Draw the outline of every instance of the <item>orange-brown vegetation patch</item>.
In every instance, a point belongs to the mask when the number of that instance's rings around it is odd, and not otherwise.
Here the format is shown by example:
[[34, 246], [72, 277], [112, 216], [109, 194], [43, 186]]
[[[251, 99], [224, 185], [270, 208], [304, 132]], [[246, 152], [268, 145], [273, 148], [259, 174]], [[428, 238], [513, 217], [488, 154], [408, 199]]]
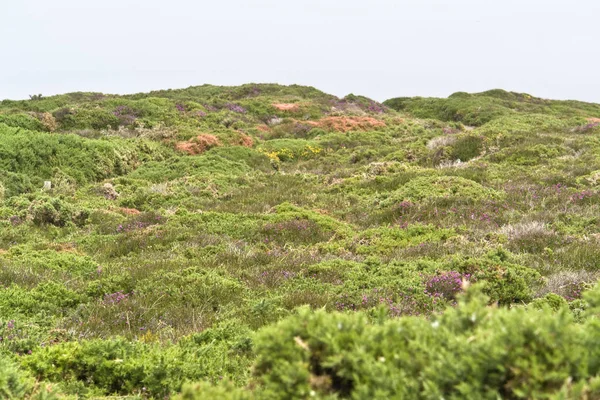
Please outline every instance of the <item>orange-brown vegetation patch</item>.
[[325, 129], [326, 130], [340, 132], [346, 132], [354, 130], [362, 130], [364, 131], [373, 129], [379, 127], [384, 127], [386, 126], [385, 122], [372, 117], [362, 116], [334, 116], [332, 117], [326, 117], [316, 121], [304, 121], [304, 123]]
[[314, 211], [320, 214], [324, 215], [328, 215], [330, 214], [328, 210], [322, 209], [315, 209]]
[[592, 117], [591, 118], [587, 118], [587, 121], [591, 123], [596, 123], [600, 122], [600, 118], [596, 118]]
[[178, 151], [186, 153], [192, 155], [200, 154], [209, 149], [213, 147], [220, 146], [220, 141], [216, 136], [209, 134], [201, 134], [196, 137], [184, 142], [178, 142], [175, 147]]
[[10, 253], [7, 251], [8, 250], [0, 249], [0, 256], [3, 255]]
[[264, 132], [269, 132], [270, 130], [270, 128], [266, 125], [259, 125], [256, 127], [259, 131]]
[[281, 111], [296, 111], [299, 109], [299, 105], [296, 103], [273, 103], [272, 106]]
[[126, 215], [137, 215], [141, 213], [139, 210], [132, 208], [126, 208], [120, 207], [122, 208], [118, 208], [118, 211]]
[[250, 148], [253, 147], [254, 143], [252, 137], [246, 134], [242, 133], [238, 141], [238, 144], [242, 146]]

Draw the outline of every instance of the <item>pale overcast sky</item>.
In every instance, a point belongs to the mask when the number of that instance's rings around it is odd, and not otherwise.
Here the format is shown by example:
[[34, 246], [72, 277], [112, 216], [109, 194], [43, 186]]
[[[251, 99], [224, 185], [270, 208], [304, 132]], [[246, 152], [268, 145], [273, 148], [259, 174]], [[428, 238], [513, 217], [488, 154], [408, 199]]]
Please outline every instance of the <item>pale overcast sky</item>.
[[400, 96], [446, 96], [456, 91], [481, 91], [493, 88], [521, 91], [547, 98], [572, 99], [600, 102], [600, 0], [245, 0], [213, 1], [171, 0], [0, 0], [0, 98], [20, 99], [36, 93], [47, 95], [76, 91], [99, 91], [107, 93], [129, 93], [204, 84], [231, 85], [254, 82], [296, 83], [310, 85], [339, 96], [350, 93], [361, 94], [380, 100]]

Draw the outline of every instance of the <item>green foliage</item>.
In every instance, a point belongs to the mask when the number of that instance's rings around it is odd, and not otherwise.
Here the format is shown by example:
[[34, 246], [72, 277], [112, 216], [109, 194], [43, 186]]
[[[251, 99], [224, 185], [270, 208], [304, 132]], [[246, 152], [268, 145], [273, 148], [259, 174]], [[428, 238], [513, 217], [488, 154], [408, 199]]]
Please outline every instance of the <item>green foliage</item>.
[[483, 138], [480, 136], [468, 135], [459, 137], [452, 145], [452, 148], [450, 154], [451, 159], [454, 160], [468, 161], [478, 156], [482, 153], [483, 147]]
[[520, 398], [543, 398], [560, 391], [567, 381], [582, 382], [598, 373], [593, 354], [597, 354], [588, 338], [595, 328], [593, 324], [576, 325], [568, 312], [539, 311], [516, 308], [511, 310], [486, 308], [487, 299], [475, 289], [463, 296], [457, 309], [450, 309], [432, 322], [417, 318], [388, 319], [384, 317], [370, 323], [365, 315], [330, 314], [302, 309], [298, 314], [260, 332], [256, 344], [257, 358], [255, 370], [256, 379], [266, 388], [264, 398], [304, 398], [311, 395], [362, 398]]
[[31, 115], [22, 113], [16, 114], [0, 114], [0, 124], [4, 124], [10, 127], [22, 128], [27, 130], [36, 131], [41, 131], [45, 130], [40, 120], [36, 118]]
[[479, 94], [456, 93], [445, 99], [401, 98], [379, 103], [353, 93], [341, 99], [310, 87], [252, 84], [235, 87], [202, 86], [122, 96], [82, 92], [0, 103], [0, 397], [12, 398], [243, 399], [284, 398], [418, 398], [435, 399], [597, 398], [600, 392], [600, 352], [597, 348], [600, 264], [600, 145], [599, 130], [600, 106], [581, 102], [547, 100], [497, 89]]
[[486, 199], [498, 199], [502, 197], [501, 193], [493, 189], [485, 187], [471, 180], [457, 176], [426, 176], [413, 179], [395, 191], [389, 193], [388, 197], [381, 202], [381, 206], [389, 206], [397, 204], [403, 201], [429, 201], [437, 199], [462, 199], [472, 201], [480, 201]]
[[60, 315], [77, 306], [85, 300], [84, 296], [66, 288], [62, 285], [56, 282], [46, 282], [40, 284], [31, 290], [14, 285], [0, 289], [0, 309], [5, 317], [24, 315], [30, 316], [40, 314], [53, 315]]
[[446, 99], [428, 98], [399, 98], [387, 100], [383, 103], [391, 108], [408, 112], [419, 118], [430, 118], [445, 121], [460, 121], [467, 125], [480, 126], [500, 117], [514, 117], [516, 113], [523, 112], [555, 115], [559, 114], [570, 117], [575, 116], [596, 116], [600, 110], [597, 104], [569, 101], [551, 101], [533, 97], [529, 95], [496, 89], [491, 91], [476, 94], [456, 93]]
[[201, 400], [205, 399], [226, 400], [246, 400], [254, 398], [250, 393], [244, 391], [230, 384], [210, 385], [212, 384], [204, 383], [191, 384], [185, 385], [182, 390], [181, 394], [174, 397], [174, 400]]
[[116, 339], [111, 341], [93, 341], [82, 343], [66, 343], [44, 349], [27, 358], [24, 363], [39, 378], [57, 382], [63, 381], [80, 380], [86, 381], [101, 389], [107, 394], [124, 394], [136, 392], [146, 392], [153, 396], [161, 397], [180, 386], [180, 362], [173, 352], [161, 352], [153, 351], [154, 346], [131, 343], [123, 340]]
[[27, 211], [28, 216], [34, 224], [39, 225], [51, 224], [57, 226], [63, 226], [70, 222], [80, 225], [84, 224], [89, 214], [88, 210], [77, 209], [59, 198], [41, 197], [31, 202]]
[[165, 152], [157, 145], [143, 142], [137, 143], [120, 140], [87, 140], [74, 135], [57, 135], [26, 131], [0, 126], [0, 169], [17, 174], [23, 174], [35, 179], [41, 189], [41, 181], [52, 177], [55, 172], [54, 168], [59, 168], [66, 174], [72, 177], [79, 183], [91, 182], [116, 175], [120, 175], [131, 171], [143, 161], [152, 157], [161, 158]]
[[527, 302], [532, 300], [534, 289], [538, 288], [543, 282], [541, 275], [534, 269], [505, 261], [502, 261], [493, 256], [489, 256], [484, 258], [468, 259], [464, 259], [456, 258], [451, 261], [450, 268], [470, 275], [471, 279], [477, 282], [482, 281], [486, 283], [482, 286], [486, 294], [490, 297], [492, 301], [502, 304], [507, 304]]
[[31, 383], [23, 373], [18, 369], [16, 365], [3, 355], [0, 355], [0, 396], [4, 399], [23, 399], [25, 396]]

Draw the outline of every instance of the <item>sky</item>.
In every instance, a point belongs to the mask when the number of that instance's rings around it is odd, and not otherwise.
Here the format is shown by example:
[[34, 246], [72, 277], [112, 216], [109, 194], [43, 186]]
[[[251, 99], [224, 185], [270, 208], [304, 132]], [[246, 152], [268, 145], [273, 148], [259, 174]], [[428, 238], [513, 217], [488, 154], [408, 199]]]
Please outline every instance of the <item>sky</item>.
[[231, 0], [227, 1], [181, 0], [0, 0], [0, 99], [25, 99], [31, 94], [49, 95], [77, 91], [94, 91], [108, 93], [132, 93], [205, 84], [232, 85], [247, 83], [272, 83], [309, 85], [340, 97], [350, 93], [364, 95], [380, 101], [399, 96], [428, 96], [445, 97], [456, 91], [476, 92], [497, 88], [527, 93], [544, 98], [573, 99], [600, 103], [600, 0]]

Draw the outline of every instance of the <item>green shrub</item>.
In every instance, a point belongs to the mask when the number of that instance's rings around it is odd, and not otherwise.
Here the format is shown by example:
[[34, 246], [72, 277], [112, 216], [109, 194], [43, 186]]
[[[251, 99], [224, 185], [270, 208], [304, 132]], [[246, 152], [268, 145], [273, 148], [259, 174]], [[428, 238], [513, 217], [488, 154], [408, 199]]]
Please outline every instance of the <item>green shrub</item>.
[[13, 363], [5, 356], [0, 353], [0, 398], [11, 400], [24, 399], [31, 385], [31, 381], [24, 373], [19, 370], [17, 366]]
[[450, 154], [451, 159], [454, 160], [468, 161], [480, 155], [483, 149], [483, 144], [484, 140], [483, 137], [472, 135], [466, 135], [460, 137], [452, 144]]
[[168, 153], [157, 144], [140, 141], [127, 141], [119, 139], [99, 140], [84, 139], [76, 135], [56, 134], [33, 132], [0, 126], [0, 170], [26, 175], [37, 183], [40, 190], [43, 180], [49, 180], [56, 172], [56, 168], [60, 169], [63, 173], [73, 178], [80, 184], [96, 181], [109, 177], [130, 172], [144, 160], [153, 158], [162, 159]]
[[100, 129], [115, 128], [120, 125], [121, 122], [118, 117], [111, 111], [98, 108], [88, 109], [81, 108], [61, 110], [52, 114], [57, 121], [62, 129], [67, 130], [92, 128], [93, 129]]
[[299, 313], [261, 331], [256, 342], [257, 361], [255, 367], [256, 380], [264, 386], [265, 398], [305, 398], [312, 395], [348, 398], [544, 398], [558, 393], [570, 379], [577, 385], [598, 373], [595, 348], [586, 338], [595, 328], [591, 325], [575, 324], [570, 313], [530, 310], [522, 308], [498, 309], [485, 307], [488, 301], [475, 287], [460, 297], [460, 304], [432, 321], [417, 318], [381, 319], [371, 322], [362, 314], [330, 314], [302, 309]]
[[4, 317], [23, 315], [31, 316], [38, 315], [63, 315], [86, 300], [84, 296], [72, 290], [65, 288], [64, 285], [54, 282], [44, 282], [32, 289], [23, 288], [14, 284], [10, 286], [0, 289], [0, 310]]
[[225, 384], [213, 385], [206, 382], [184, 385], [181, 394], [172, 397], [175, 400], [202, 400], [206, 399], [225, 400], [249, 400], [255, 397], [250, 393], [234, 386], [234, 385], [226, 383]]
[[41, 349], [24, 359], [23, 363], [37, 378], [57, 382], [69, 382], [75, 380], [80, 380], [99, 388], [106, 394], [119, 394], [124, 395], [135, 392], [142, 393], [155, 397], [163, 397], [180, 388], [182, 377], [181, 362], [174, 351], [160, 351], [156, 345], [149, 345], [129, 342], [119, 338], [107, 341], [97, 340], [78, 343], [74, 342], [62, 343], [58, 345]]
[[6, 124], [7, 126], [26, 129], [26, 130], [37, 131], [42, 131], [46, 130], [44, 126], [40, 120], [31, 115], [27, 114], [20, 113], [18, 114], [0, 114], [0, 124]]
[[499, 199], [503, 197], [502, 193], [490, 188], [485, 187], [471, 180], [456, 176], [426, 176], [413, 179], [395, 191], [391, 192], [388, 197], [381, 202], [381, 206], [390, 206], [395, 205], [404, 201], [429, 201], [437, 199], [463, 199], [473, 201], [478, 201], [488, 199]]
[[34, 190], [34, 186], [31, 181], [30, 177], [24, 174], [15, 173], [8, 171], [0, 171], [2, 175], [2, 182], [4, 189], [4, 197], [10, 197], [25, 193], [31, 192]]
[[86, 221], [89, 215], [89, 211], [84, 209], [80, 209], [58, 198], [53, 198], [44, 196], [40, 196], [31, 202], [27, 211], [28, 217], [32, 220], [34, 224], [41, 226], [46, 225], [65, 226], [67, 223], [72, 222], [78, 225], [83, 225]]
[[475, 258], [454, 257], [448, 265], [448, 269], [455, 270], [465, 274], [469, 274], [472, 280], [476, 282], [485, 282], [482, 286], [485, 293], [491, 300], [505, 305], [513, 303], [526, 303], [532, 300], [534, 289], [539, 287], [543, 282], [541, 274], [532, 268], [512, 263], [496, 256], [496, 253], [492, 252], [487, 257]]

